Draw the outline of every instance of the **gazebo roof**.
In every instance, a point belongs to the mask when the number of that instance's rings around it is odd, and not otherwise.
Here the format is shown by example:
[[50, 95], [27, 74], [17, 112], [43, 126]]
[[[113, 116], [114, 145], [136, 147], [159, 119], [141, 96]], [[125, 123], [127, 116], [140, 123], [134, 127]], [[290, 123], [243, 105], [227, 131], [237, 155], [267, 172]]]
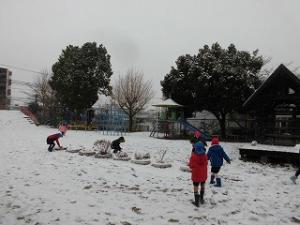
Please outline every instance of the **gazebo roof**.
[[172, 100], [173, 99], [167, 98], [169, 99], [163, 100], [161, 102], [151, 105], [157, 107], [169, 108], [173, 108], [184, 107], [184, 106], [179, 104]]

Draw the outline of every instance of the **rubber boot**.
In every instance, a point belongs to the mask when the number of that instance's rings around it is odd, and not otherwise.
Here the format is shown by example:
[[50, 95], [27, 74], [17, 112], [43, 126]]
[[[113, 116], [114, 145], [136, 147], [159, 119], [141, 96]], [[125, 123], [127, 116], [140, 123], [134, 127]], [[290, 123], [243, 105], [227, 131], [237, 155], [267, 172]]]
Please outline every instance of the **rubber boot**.
[[204, 190], [201, 190], [200, 193], [200, 204], [204, 204]]
[[199, 205], [200, 195], [198, 193], [194, 193], [195, 202], [194, 200], [193, 204], [197, 207], [199, 207]]
[[215, 187], [221, 187], [222, 186], [221, 183], [221, 178], [217, 177], [219, 178], [216, 178], [216, 182]]
[[215, 177], [216, 176], [212, 175], [211, 176], [210, 184], [214, 184], [215, 182]]

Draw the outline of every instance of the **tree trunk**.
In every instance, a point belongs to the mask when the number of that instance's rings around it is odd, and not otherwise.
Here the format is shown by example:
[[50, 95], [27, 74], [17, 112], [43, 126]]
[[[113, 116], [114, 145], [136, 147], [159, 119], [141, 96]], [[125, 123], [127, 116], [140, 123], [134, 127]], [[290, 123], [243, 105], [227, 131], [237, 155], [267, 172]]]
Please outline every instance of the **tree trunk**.
[[219, 121], [219, 123], [221, 130], [221, 135], [223, 140], [227, 139], [226, 138], [226, 122], [225, 118], [221, 118]]
[[129, 132], [132, 132], [133, 130], [133, 115], [131, 114], [129, 114]]
[[224, 141], [226, 138], [226, 113], [220, 112], [212, 112], [215, 116], [217, 119], [219, 123], [219, 126], [221, 130], [221, 136]]

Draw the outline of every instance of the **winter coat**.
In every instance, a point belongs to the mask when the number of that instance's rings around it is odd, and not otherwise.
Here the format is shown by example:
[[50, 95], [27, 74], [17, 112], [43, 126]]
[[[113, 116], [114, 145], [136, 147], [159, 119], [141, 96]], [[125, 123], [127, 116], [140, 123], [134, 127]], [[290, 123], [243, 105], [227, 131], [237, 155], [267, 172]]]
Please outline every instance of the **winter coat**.
[[115, 139], [117, 140], [112, 141], [111, 146], [112, 149], [120, 151], [122, 148], [120, 147], [120, 143], [121, 143], [120, 139]]
[[223, 159], [224, 159], [229, 163], [230, 163], [230, 159], [226, 153], [225, 152], [223, 148], [219, 145], [212, 145], [209, 149], [207, 155], [209, 160], [210, 160], [212, 168], [213, 167], [221, 167], [223, 164]]
[[60, 148], [61, 146], [58, 139], [61, 137], [62, 137], [64, 136], [60, 133], [56, 133], [56, 134], [51, 135], [47, 137], [47, 145], [48, 143], [48, 142], [52, 142], [56, 141], [57, 144]]
[[192, 154], [190, 158], [189, 165], [190, 168], [192, 172], [192, 174], [191, 178], [193, 182], [205, 182], [207, 179], [207, 169], [208, 161], [207, 156], [205, 152], [205, 148], [202, 142], [197, 142], [194, 146], [195, 151]]
[[197, 138], [194, 136], [191, 138], [191, 141], [195, 143], [200, 141], [205, 145], [203, 146], [207, 146], [206, 140], [201, 136]]

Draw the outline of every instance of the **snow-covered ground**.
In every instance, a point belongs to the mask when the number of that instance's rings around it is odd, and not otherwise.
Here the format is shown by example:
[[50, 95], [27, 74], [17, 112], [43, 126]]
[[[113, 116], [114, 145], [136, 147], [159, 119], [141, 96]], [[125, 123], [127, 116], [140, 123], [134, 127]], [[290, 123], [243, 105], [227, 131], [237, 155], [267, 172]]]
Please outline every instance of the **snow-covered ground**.
[[292, 147], [288, 146], [277, 146], [273, 145], [257, 144], [254, 145], [249, 143], [247, 144], [241, 144], [240, 147], [242, 148], [249, 149], [262, 150], [267, 151], [280, 152], [284, 152], [299, 153], [300, 148], [300, 144], [298, 144]]
[[[206, 186], [205, 205], [195, 208], [191, 203], [193, 196], [190, 174], [179, 170], [190, 153], [191, 147], [188, 141], [180, 140], [162, 140], [148, 137], [148, 133], [137, 133], [125, 135], [126, 142], [122, 146], [131, 155], [136, 151], [148, 151], [153, 155], [165, 148], [169, 148], [166, 158], [173, 164], [172, 168], [162, 169], [134, 164], [130, 162], [100, 159], [72, 154], [63, 151], [48, 153], [45, 138], [57, 130], [42, 126], [38, 127], [29, 123], [19, 111], [0, 111], [0, 224], [6, 225], [25, 224], [42, 225], [46, 224], [57, 225], [71, 225], [82, 224], [86, 225], [139, 224], [159, 225], [170, 224], [182, 224], [186, 225], [197, 224], [295, 224], [300, 223], [300, 190], [299, 185], [293, 185], [288, 178], [294, 174], [295, 168], [265, 165], [239, 161], [238, 144], [224, 143], [225, 149], [233, 160], [231, 165], [225, 165], [221, 171], [224, 187], [220, 188]], [[117, 137], [104, 135], [100, 132], [82, 131], [68, 131], [67, 136], [61, 139], [63, 145], [77, 147], [81, 145], [90, 148], [97, 139], [107, 139], [112, 140]]]

